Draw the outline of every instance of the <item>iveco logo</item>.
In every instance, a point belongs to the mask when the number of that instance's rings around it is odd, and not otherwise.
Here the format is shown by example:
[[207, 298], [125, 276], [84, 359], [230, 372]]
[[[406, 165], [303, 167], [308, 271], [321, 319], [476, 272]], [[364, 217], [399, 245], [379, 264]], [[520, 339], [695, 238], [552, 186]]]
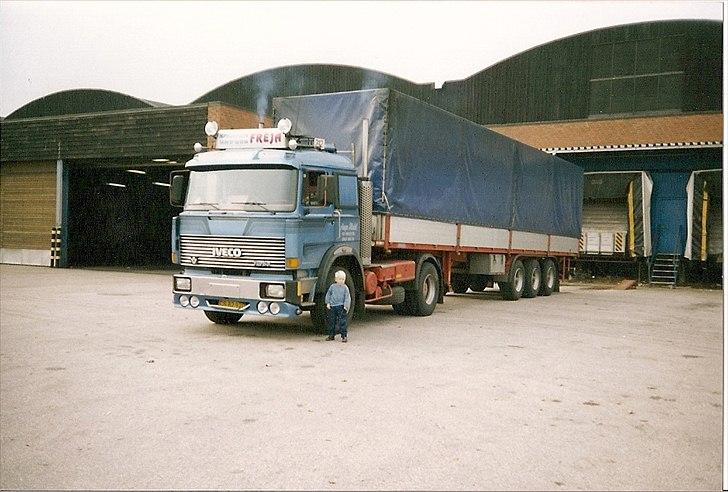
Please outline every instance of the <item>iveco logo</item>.
[[[212, 250], [212, 257], [233, 258], [242, 258], [244, 251], [240, 248], [235, 248], [213, 247]], [[247, 266], [266, 268], [271, 266], [269, 261], [257, 260], [243, 260]]]
[[232, 248], [212, 247], [212, 257], [231, 257], [238, 258], [242, 257], [243, 251], [239, 248]]
[[192, 256], [190, 259], [190, 260], [193, 265], [196, 264], [197, 264], [198, 260], [199, 259], [195, 256]]

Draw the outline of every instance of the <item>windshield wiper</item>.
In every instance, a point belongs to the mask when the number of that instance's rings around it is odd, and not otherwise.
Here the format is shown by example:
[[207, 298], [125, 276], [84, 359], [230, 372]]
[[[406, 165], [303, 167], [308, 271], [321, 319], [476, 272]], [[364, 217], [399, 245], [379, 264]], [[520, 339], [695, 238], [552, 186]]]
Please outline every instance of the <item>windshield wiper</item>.
[[276, 212], [266, 207], [267, 204], [262, 202], [242, 201], [244, 202], [232, 202], [230, 203], [234, 204], [253, 205], [261, 207], [264, 210], [273, 214], [277, 213]]
[[213, 207], [215, 208], [213, 209], [219, 210], [218, 204], [217, 203], [209, 202], [190, 202], [192, 203], [188, 203], [188, 205], [209, 205]]

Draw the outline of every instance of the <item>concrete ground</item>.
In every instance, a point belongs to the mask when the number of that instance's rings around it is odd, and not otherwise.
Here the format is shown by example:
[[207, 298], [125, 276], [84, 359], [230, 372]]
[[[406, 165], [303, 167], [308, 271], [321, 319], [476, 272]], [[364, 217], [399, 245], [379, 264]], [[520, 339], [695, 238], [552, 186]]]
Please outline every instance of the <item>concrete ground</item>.
[[350, 330], [350, 343], [326, 342], [307, 327], [308, 318], [292, 324], [246, 321], [234, 326], [213, 325], [199, 312], [172, 308], [170, 275], [42, 268], [1, 265], [0, 276], [0, 489], [195, 489], [565, 489], [720, 489], [722, 448], [722, 290], [640, 288], [629, 291], [601, 290], [588, 286], [567, 286], [553, 297], [506, 302], [496, 292], [451, 296], [428, 318], [398, 317], [387, 307], [375, 308]]

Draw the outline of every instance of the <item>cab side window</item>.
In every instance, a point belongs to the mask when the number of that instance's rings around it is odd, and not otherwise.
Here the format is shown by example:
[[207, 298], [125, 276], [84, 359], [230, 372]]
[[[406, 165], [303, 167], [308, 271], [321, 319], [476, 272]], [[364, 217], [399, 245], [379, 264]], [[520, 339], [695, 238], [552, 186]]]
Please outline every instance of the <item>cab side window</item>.
[[325, 175], [325, 172], [308, 170], [304, 173], [303, 180], [303, 191], [302, 202], [304, 206], [324, 206], [323, 198], [323, 194], [319, 192], [318, 187], [319, 181], [319, 177]]

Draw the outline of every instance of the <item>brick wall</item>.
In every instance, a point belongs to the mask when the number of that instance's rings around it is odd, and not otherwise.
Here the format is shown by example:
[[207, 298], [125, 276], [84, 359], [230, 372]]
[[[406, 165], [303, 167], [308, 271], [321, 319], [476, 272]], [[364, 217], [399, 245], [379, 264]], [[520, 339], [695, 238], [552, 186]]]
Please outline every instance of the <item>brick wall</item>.
[[644, 117], [615, 119], [569, 121], [565, 122], [490, 126], [487, 128], [537, 148], [551, 148], [661, 143], [723, 141], [723, 113], [700, 114]]

